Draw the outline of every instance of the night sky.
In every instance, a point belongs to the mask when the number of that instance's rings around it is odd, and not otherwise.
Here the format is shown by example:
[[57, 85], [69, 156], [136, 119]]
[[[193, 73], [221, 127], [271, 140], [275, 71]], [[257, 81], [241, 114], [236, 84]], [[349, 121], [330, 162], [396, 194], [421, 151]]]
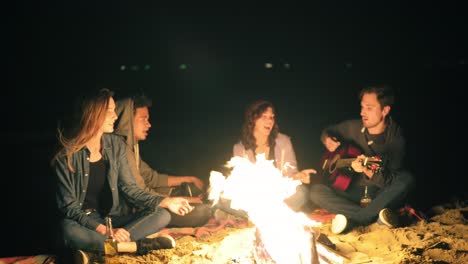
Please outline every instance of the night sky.
[[[144, 92], [154, 100], [150, 110], [152, 127], [148, 139], [141, 146], [142, 158], [159, 171], [179, 175], [195, 175], [207, 181], [211, 170], [220, 170], [231, 156], [233, 144], [238, 141], [245, 107], [251, 102], [260, 98], [272, 101], [277, 109], [277, 120], [281, 131], [291, 137], [300, 168], [318, 168], [318, 161], [324, 150], [319, 140], [320, 131], [326, 126], [349, 118], [359, 118], [358, 91], [365, 85], [386, 84], [395, 87], [397, 98], [391, 115], [404, 129], [408, 146], [407, 166], [417, 178], [417, 186], [409, 200], [417, 207], [425, 209], [436, 203], [448, 201], [451, 196], [467, 195], [462, 181], [466, 173], [459, 169], [463, 160], [465, 113], [463, 92], [468, 87], [467, 18], [461, 7], [447, 3], [443, 5], [416, 4], [374, 1], [353, 1], [343, 5], [333, 1], [327, 5], [311, 3], [307, 6], [250, 4], [245, 6], [164, 8], [155, 2], [151, 5], [141, 4], [56, 3], [16, 1], [15, 5], [4, 10], [4, 56], [3, 71], [7, 81], [3, 89], [1, 110], [6, 119], [2, 124], [2, 145], [7, 157], [2, 164], [7, 169], [3, 176], [7, 181], [2, 184], [2, 226], [10, 237], [2, 237], [10, 243], [2, 248], [0, 256], [39, 254], [51, 251], [53, 238], [49, 236], [56, 220], [49, 162], [56, 148], [56, 128], [71, 113], [75, 99], [83, 92], [105, 87], [112, 89], [117, 99], [135, 92]], [[273, 68], [266, 68], [265, 63], [271, 63]]]

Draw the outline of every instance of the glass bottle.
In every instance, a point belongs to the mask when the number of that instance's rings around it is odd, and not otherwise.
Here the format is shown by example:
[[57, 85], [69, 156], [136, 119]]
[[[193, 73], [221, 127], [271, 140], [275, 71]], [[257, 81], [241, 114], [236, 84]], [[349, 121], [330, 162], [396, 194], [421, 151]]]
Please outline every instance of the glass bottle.
[[368, 194], [368, 186], [366, 185], [364, 190], [364, 194], [360, 201], [360, 206], [364, 208], [365, 207], [372, 201], [372, 199]]
[[112, 222], [110, 217], [105, 217], [107, 231], [106, 232], [106, 238], [104, 244], [104, 254], [107, 256], [112, 256], [117, 255], [118, 251], [117, 244], [117, 242], [114, 237], [112, 226]]

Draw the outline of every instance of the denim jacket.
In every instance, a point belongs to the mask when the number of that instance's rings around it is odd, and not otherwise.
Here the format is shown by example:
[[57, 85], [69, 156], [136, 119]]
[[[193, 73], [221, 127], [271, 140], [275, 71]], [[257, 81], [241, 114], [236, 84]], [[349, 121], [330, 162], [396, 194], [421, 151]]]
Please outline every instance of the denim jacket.
[[[71, 164], [75, 170], [74, 174], [68, 169], [66, 156], [62, 156], [56, 160], [54, 167], [55, 175], [57, 178], [57, 186], [56, 199], [58, 208], [65, 218], [73, 220], [86, 227], [95, 230], [99, 223], [87, 215], [82, 208], [86, 194], [88, 183], [90, 167], [89, 161], [90, 151], [85, 146], [72, 156]], [[102, 157], [108, 163], [107, 179], [109, 183], [112, 194], [113, 205], [109, 213], [110, 216], [114, 215], [119, 215], [120, 210], [119, 195], [123, 195], [129, 201], [135, 205], [140, 207], [152, 209], [156, 208], [164, 197], [156, 196], [142, 190], [136, 184], [127, 160], [126, 145], [123, 138], [119, 136], [111, 134], [103, 134], [102, 139]]]

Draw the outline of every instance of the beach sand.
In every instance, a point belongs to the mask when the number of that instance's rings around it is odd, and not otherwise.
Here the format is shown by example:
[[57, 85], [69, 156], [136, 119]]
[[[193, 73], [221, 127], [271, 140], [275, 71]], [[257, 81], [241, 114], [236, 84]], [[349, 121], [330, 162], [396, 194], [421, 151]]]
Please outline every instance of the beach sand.
[[[336, 251], [345, 258], [345, 263], [450, 263], [457, 264], [468, 263], [468, 207], [449, 209], [440, 208], [433, 216], [423, 221], [417, 221], [405, 227], [391, 228], [376, 223], [363, 227], [357, 227], [347, 233], [336, 235], [329, 232], [329, 225], [322, 226], [319, 231], [327, 236], [336, 246]], [[251, 225], [241, 225], [233, 224], [197, 237], [188, 233], [177, 237], [177, 244], [174, 249], [162, 250], [156, 250], [144, 256], [122, 255], [115, 259], [115, 263], [175, 263], [179, 264], [190, 263], [214, 263], [218, 264], [227, 263], [257, 263], [253, 254], [254, 242], [253, 235], [255, 227]], [[271, 260], [265, 260], [264, 263], [276, 263]]]

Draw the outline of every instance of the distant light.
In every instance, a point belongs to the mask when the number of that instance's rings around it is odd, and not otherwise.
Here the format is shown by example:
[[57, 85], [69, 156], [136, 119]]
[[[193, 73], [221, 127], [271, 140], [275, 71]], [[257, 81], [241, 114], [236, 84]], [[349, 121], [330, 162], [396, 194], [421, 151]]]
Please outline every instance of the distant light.
[[346, 63], [345, 62], [345, 66], [348, 70], [349, 69], [353, 67], [353, 64], [350, 62]]
[[144, 66], [144, 70], [147, 71], [151, 69], [151, 65], [147, 64], [145, 65]]
[[265, 63], [264, 67], [265, 65], [265, 68], [269, 69], [273, 68], [273, 64], [271, 63]]
[[120, 68], [121, 71], [125, 71], [126, 70], [126, 66], [125, 65], [121, 65]]
[[132, 65], [131, 68], [131, 70], [136, 71], [140, 70], [139, 69], [139, 66], [137, 65]]
[[290, 69], [291, 65], [289, 63], [285, 63], [284, 66], [285, 69]]
[[180, 64], [179, 67], [180, 70], [186, 70], [188, 67], [188, 65], [186, 64]]

